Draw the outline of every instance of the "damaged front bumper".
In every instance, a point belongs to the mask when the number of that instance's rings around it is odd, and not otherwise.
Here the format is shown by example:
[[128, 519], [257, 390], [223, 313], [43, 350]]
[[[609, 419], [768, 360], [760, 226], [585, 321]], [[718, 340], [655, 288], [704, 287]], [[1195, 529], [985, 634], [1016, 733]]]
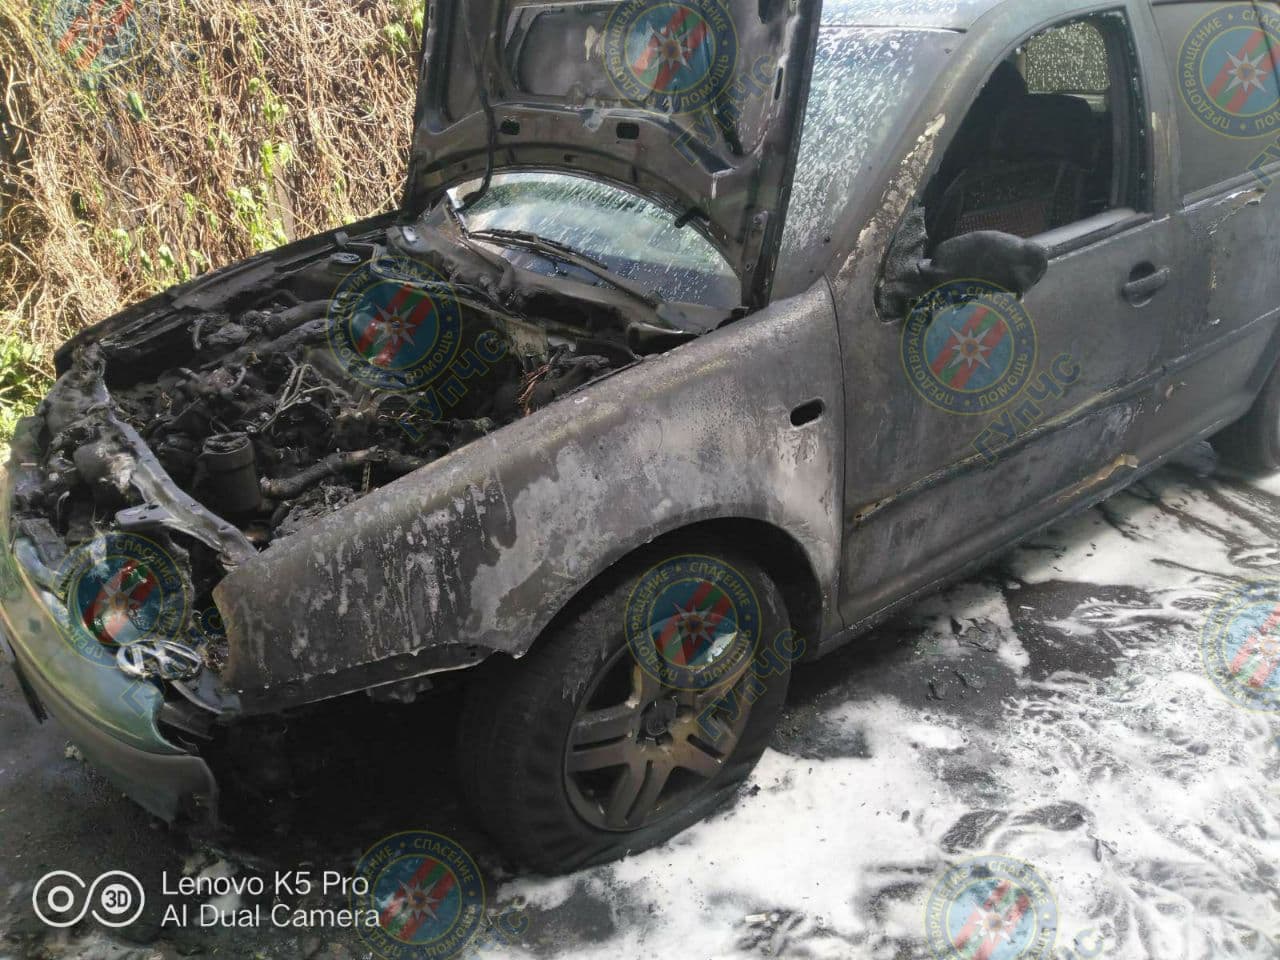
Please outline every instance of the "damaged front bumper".
[[[131, 679], [119, 670], [108, 650], [78, 641], [65, 603], [56, 596], [56, 576], [40, 559], [34, 545], [26, 537], [12, 537], [8, 516], [15, 480], [13, 470], [0, 469], [0, 640], [12, 658], [18, 679], [38, 720], [47, 712], [60, 722], [81, 752], [116, 786], [150, 812], [166, 820], [211, 825], [216, 821], [217, 786], [206, 761], [169, 741], [158, 723], [165, 697], [153, 683]], [[12, 464], [21, 469], [25, 438], [21, 430], [15, 440]]]

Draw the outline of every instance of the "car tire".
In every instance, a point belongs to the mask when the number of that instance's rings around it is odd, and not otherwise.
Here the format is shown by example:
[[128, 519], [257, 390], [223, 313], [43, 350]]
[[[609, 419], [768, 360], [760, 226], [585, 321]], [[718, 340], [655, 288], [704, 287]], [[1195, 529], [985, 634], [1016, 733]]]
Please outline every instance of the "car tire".
[[1261, 393], [1247, 414], [1215, 437], [1213, 443], [1224, 462], [1248, 474], [1265, 474], [1280, 470], [1280, 363], [1269, 377]]
[[[733, 795], [759, 760], [784, 705], [792, 661], [797, 654], [781, 594], [757, 564], [737, 552], [706, 544], [686, 545], [679, 551], [649, 549], [601, 578], [563, 611], [525, 657], [487, 665], [488, 673], [468, 688], [459, 725], [458, 756], [463, 797], [472, 816], [514, 862], [544, 873], [560, 873], [619, 858], [659, 844], [706, 816]], [[759, 616], [756, 640], [718, 688], [680, 690], [639, 666], [634, 637], [629, 640], [624, 620], [634, 596], [677, 554], [684, 563], [697, 556], [723, 566], [753, 594]], [[748, 622], [747, 601], [731, 606], [733, 623]], [[626, 764], [594, 766], [600, 758], [627, 757]], [[650, 795], [662, 770], [671, 770], [653, 801]], [[709, 747], [708, 728], [721, 735], [721, 750]], [[726, 627], [733, 643], [748, 630]], [[615, 736], [625, 715], [631, 732]], [[693, 716], [712, 717], [711, 726], [690, 721]], [[648, 607], [667, 609], [664, 595]]]

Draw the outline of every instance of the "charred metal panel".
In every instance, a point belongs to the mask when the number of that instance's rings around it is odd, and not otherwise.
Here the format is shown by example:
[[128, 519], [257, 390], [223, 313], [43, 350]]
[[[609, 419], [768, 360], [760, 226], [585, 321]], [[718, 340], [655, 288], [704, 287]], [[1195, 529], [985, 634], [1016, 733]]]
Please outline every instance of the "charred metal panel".
[[[849, 591], [847, 615], [850, 622], [871, 618], [902, 597], [943, 581], [967, 562], [987, 555], [1072, 506], [1074, 500], [1093, 492], [1101, 483], [1133, 476], [1134, 467], [1113, 451], [1121, 449], [1141, 411], [1140, 402], [1132, 400], [1106, 406], [1068, 424], [1053, 424], [1040, 436], [990, 465], [976, 454], [969, 461], [949, 465], [949, 471], [904, 497], [889, 497], [887, 502], [861, 505], [849, 503], [851, 530], [848, 542], [849, 579], [857, 585]], [[869, 557], [905, 557], [909, 563], [868, 563]], [[1115, 471], [1105, 469], [1119, 461]]]
[[[391, 679], [367, 667], [437, 648], [477, 649], [523, 655], [559, 608], [604, 569], [653, 538], [700, 520], [749, 517], [776, 525], [798, 541], [821, 585], [827, 616], [837, 582], [843, 413], [835, 325], [825, 281], [806, 294], [609, 377], [377, 491], [268, 549], [229, 575], [214, 592], [232, 645], [224, 680], [252, 703], [291, 696], [282, 686], [318, 683], [332, 694]], [[796, 428], [790, 411], [816, 399], [825, 401], [825, 415]]]
[[[1168, 131], [1162, 144], [1177, 175], [1174, 186], [1184, 253], [1176, 272], [1182, 286], [1182, 310], [1168, 318], [1163, 347], [1167, 375], [1158, 389], [1147, 429], [1152, 447], [1216, 430], [1245, 413], [1272, 369], [1280, 344], [1280, 127], [1267, 132], [1221, 129], [1224, 113], [1204, 115], [1192, 109], [1198, 90], [1181, 65], [1192, 54], [1187, 37], [1211, 38], [1228, 21], [1213, 18], [1222, 9], [1206, 2], [1155, 6], [1157, 57], [1167, 61], [1171, 105], [1159, 124]], [[1260, 20], [1273, 30], [1280, 21], [1276, 3], [1256, 4]], [[1250, 121], [1265, 129], [1276, 112], [1252, 113]]]
[[1267, 356], [1266, 348], [1276, 332], [1276, 308], [1280, 306], [1280, 273], [1274, 268], [1280, 261], [1280, 194], [1258, 182], [1237, 182], [1225, 185], [1217, 194], [1190, 205], [1185, 213], [1189, 250], [1186, 266], [1194, 299], [1183, 323], [1168, 330], [1168, 352], [1171, 358], [1196, 356], [1197, 362], [1183, 377], [1190, 380], [1190, 391], [1200, 395], [1201, 412], [1208, 416], [1239, 413], [1251, 401], [1252, 373]]

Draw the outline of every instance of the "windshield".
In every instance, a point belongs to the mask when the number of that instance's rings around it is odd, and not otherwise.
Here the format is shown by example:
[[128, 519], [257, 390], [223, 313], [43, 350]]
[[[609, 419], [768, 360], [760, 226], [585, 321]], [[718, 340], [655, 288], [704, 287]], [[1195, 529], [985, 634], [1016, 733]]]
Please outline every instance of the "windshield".
[[[683, 301], [730, 308], [738, 304], [741, 287], [731, 268], [711, 243], [691, 226], [677, 228], [671, 214], [653, 203], [614, 186], [580, 176], [546, 172], [517, 172], [494, 174], [489, 190], [461, 216], [468, 231], [523, 231], [569, 247], [606, 265], [612, 271], [668, 301]], [[479, 185], [475, 181], [452, 190], [455, 199], [466, 195]]]

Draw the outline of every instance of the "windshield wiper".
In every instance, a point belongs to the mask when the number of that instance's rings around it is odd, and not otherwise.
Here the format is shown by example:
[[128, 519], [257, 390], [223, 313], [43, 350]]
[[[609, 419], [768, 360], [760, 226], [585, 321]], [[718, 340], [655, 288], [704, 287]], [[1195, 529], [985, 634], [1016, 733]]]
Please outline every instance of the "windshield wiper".
[[654, 309], [660, 305], [660, 299], [647, 291], [617, 276], [602, 262], [558, 241], [548, 239], [527, 231], [500, 229], [467, 231], [467, 236], [472, 239], [489, 240], [500, 243], [507, 243], [531, 249], [581, 269], [621, 291], [630, 295]]
[[488, 228], [469, 232], [472, 237], [488, 237], [501, 240], [511, 240], [524, 244], [553, 250], [582, 260], [601, 270], [609, 270], [605, 263], [562, 242], [544, 237], [529, 231], [497, 228]]
[[[665, 300], [615, 275], [601, 262], [563, 243], [521, 230], [470, 230], [450, 201], [445, 196], [444, 213], [458, 234], [452, 239], [494, 269], [513, 269], [512, 261], [475, 245], [477, 241], [526, 247], [580, 269], [602, 280], [612, 289], [639, 303], [648, 315], [642, 320], [633, 318], [627, 325], [628, 338], [667, 337], [673, 333], [688, 338], [691, 330], [707, 330], [716, 328], [724, 319], [723, 312], [712, 308]], [[717, 314], [710, 320], [708, 314]]]

